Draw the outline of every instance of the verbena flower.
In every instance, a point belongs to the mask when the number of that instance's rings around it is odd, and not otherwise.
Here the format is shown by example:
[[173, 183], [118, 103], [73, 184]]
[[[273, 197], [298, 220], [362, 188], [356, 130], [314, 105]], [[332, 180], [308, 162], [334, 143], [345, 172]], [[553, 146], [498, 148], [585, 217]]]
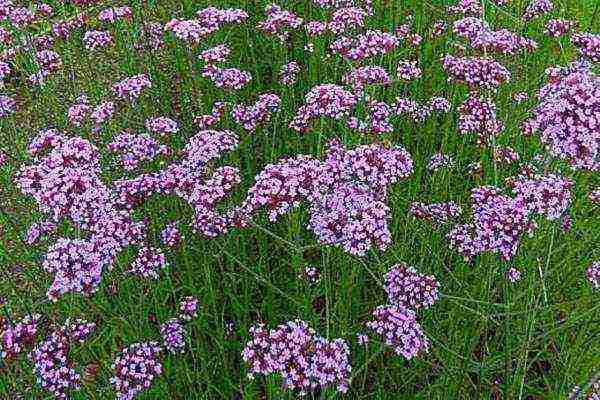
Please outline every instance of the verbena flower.
[[248, 376], [252, 379], [257, 375], [279, 374], [282, 378], [282, 386], [287, 389], [298, 389], [302, 394], [317, 389], [324, 389], [328, 387], [334, 387], [340, 392], [345, 393], [348, 389], [349, 376], [351, 369], [348, 359], [349, 353], [348, 347], [343, 339], [338, 339], [331, 341], [321, 337], [302, 320], [294, 320], [281, 325], [269, 331], [261, 324], [250, 328], [251, 339], [246, 345], [242, 352], [242, 358], [249, 366], [250, 370]]

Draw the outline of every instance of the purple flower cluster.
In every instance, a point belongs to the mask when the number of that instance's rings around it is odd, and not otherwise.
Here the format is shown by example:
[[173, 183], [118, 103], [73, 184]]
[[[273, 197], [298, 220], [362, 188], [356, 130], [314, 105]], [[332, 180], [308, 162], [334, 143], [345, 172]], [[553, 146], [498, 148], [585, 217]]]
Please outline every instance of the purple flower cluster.
[[451, 55], [445, 55], [442, 61], [443, 68], [449, 76], [449, 80], [453, 80], [467, 85], [472, 88], [477, 88], [494, 89], [509, 81], [511, 77], [510, 73], [505, 67], [495, 60], [491, 58], [477, 58], [455, 57]]
[[309, 226], [321, 242], [342, 247], [348, 254], [363, 255], [372, 247], [384, 250], [391, 242], [391, 234], [387, 226], [387, 221], [389, 210], [386, 204], [382, 201], [367, 187], [348, 182], [343, 182], [331, 187], [330, 190], [315, 198], [311, 205]]
[[113, 43], [113, 39], [110, 33], [106, 31], [91, 30], [86, 32], [83, 37], [83, 42], [87, 50], [96, 51], [109, 45]]
[[242, 358], [249, 365], [250, 371], [248, 375], [251, 380], [257, 375], [281, 374], [284, 388], [294, 390], [299, 390], [302, 395], [312, 390], [334, 387], [340, 392], [344, 393], [348, 390], [349, 376], [351, 369], [348, 359], [349, 349], [343, 338], [330, 341], [320, 336], [303, 321], [294, 319], [269, 331], [261, 324], [250, 328], [251, 339], [246, 345], [242, 352]]
[[279, 96], [273, 93], [267, 93], [259, 96], [254, 105], [248, 106], [239, 104], [234, 106], [232, 112], [232, 117], [237, 123], [242, 125], [247, 132], [252, 132], [260, 125], [266, 124], [269, 120], [270, 114], [278, 111], [281, 103], [281, 100]]
[[124, 349], [115, 359], [111, 367], [115, 374], [110, 380], [116, 392], [118, 400], [132, 400], [140, 393], [146, 389], [150, 388], [155, 378], [163, 373], [162, 365], [159, 357], [163, 351], [162, 347], [156, 342], [150, 342], [146, 343], [135, 343]]
[[383, 250], [391, 240], [386, 221], [388, 208], [385, 203], [388, 187], [399, 180], [408, 177], [412, 172], [412, 161], [409, 154], [401, 147], [388, 149], [380, 145], [364, 145], [349, 151], [334, 141], [330, 146], [326, 160], [321, 162], [306, 156], [298, 156], [267, 167], [257, 176], [255, 185], [250, 189], [242, 207], [244, 214], [249, 215], [259, 208], [266, 205], [269, 217], [273, 221], [303, 201], [310, 202], [310, 227], [321, 241], [331, 245], [342, 246], [344, 250], [353, 254], [362, 255], [372, 246]]
[[524, 14], [522, 15], [522, 19], [527, 22], [539, 17], [551, 11], [554, 7], [554, 6], [551, 0], [532, 0], [530, 4], [526, 8]]
[[181, 301], [179, 305], [179, 317], [185, 321], [190, 321], [197, 317], [198, 305], [198, 299], [191, 296], [187, 296]]
[[513, 283], [518, 282], [521, 278], [521, 271], [513, 267], [509, 267], [506, 271], [506, 278], [509, 282]]
[[294, 85], [297, 79], [297, 75], [300, 70], [299, 65], [297, 61], [290, 61], [282, 66], [279, 73], [280, 76], [279, 81], [282, 85], [290, 87]]
[[83, 94], [77, 98], [77, 103], [69, 107], [67, 114], [70, 123], [76, 126], [80, 126], [89, 117], [96, 126], [96, 127], [104, 122], [114, 114], [114, 103], [110, 101], [105, 101], [94, 107], [90, 105], [88, 100], [87, 95]]
[[439, 284], [434, 275], [425, 275], [418, 272], [412, 267], [407, 266], [404, 262], [395, 265], [390, 268], [385, 277], [385, 290], [388, 296], [388, 300], [390, 304], [412, 309], [430, 308], [438, 299]]
[[112, 141], [106, 145], [107, 151], [111, 153], [119, 153], [123, 168], [127, 171], [131, 171], [137, 169], [140, 164], [145, 161], [150, 161], [160, 155], [164, 156], [169, 155], [170, 151], [168, 147], [159, 143], [158, 141], [146, 134], [131, 134], [126, 132], [122, 132], [114, 137]]
[[600, 125], [597, 120], [597, 115], [600, 115], [600, 78], [588, 70], [589, 65], [585, 63], [577, 63], [565, 68], [548, 70], [550, 82], [539, 91], [538, 96], [540, 103], [532, 110], [533, 116], [524, 124], [524, 134], [529, 135], [536, 132], [540, 133], [541, 141], [548, 146], [550, 153], [559, 158], [568, 161], [573, 168], [595, 170], [599, 168], [600, 141]]
[[549, 220], [555, 220], [560, 218], [567, 210], [571, 203], [571, 194], [570, 189], [574, 187], [574, 182], [570, 179], [557, 174], [539, 175], [523, 174], [510, 181], [512, 189], [516, 196], [516, 199], [526, 205], [530, 213], [543, 215]]
[[377, 84], [378, 85], [389, 85], [391, 82], [390, 76], [385, 69], [379, 66], [361, 66], [363, 67], [354, 68], [344, 76], [342, 80], [344, 84], [350, 86], [355, 94], [358, 95], [363, 92], [365, 86]]
[[15, 325], [5, 325], [3, 320], [0, 318], [0, 361], [6, 361], [12, 359], [19, 355], [26, 345], [28, 346], [33, 344], [38, 332], [38, 328], [40, 317], [41, 316], [37, 314], [36, 314], [26, 316]]
[[398, 79], [405, 81], [409, 81], [417, 79], [421, 77], [422, 71], [418, 65], [418, 61], [400, 61], [397, 66], [396, 72]]
[[367, 11], [360, 7], [345, 7], [337, 9], [332, 13], [331, 18], [327, 25], [328, 29], [335, 34], [339, 35], [348, 31], [359, 29], [364, 27], [365, 23], [365, 19], [368, 15]]
[[367, 115], [365, 120], [362, 120], [355, 116], [348, 118], [348, 124], [349, 128], [356, 130], [361, 133], [366, 134], [378, 135], [384, 133], [389, 133], [393, 131], [393, 127], [390, 121], [390, 117], [392, 113], [392, 109], [387, 103], [375, 100], [367, 99], [366, 109]]
[[545, 25], [545, 29], [549, 37], [556, 38], [561, 37], [566, 35], [577, 27], [577, 22], [570, 20], [559, 18], [555, 19], [551, 19], [547, 21]]
[[323, 117], [329, 117], [339, 120], [349, 115], [356, 105], [358, 101], [356, 96], [340, 86], [332, 84], [322, 84], [314, 87], [305, 95], [305, 104], [298, 109], [294, 118], [289, 125], [289, 127], [299, 132], [306, 132], [309, 128], [311, 120]]
[[161, 231], [161, 239], [164, 245], [171, 248], [176, 246], [180, 244], [183, 240], [183, 238], [179, 230], [177, 221], [173, 221], [168, 223], [164, 230]]
[[169, 352], [174, 353], [183, 353], [185, 349], [185, 329], [183, 325], [181, 320], [177, 318], [172, 318], [160, 325], [160, 331], [162, 338], [164, 346]]
[[437, 225], [441, 225], [451, 220], [459, 217], [462, 211], [462, 209], [452, 201], [444, 203], [435, 203], [427, 204], [419, 202], [414, 202], [410, 204], [409, 210], [409, 214], [416, 218], [430, 221]]
[[179, 132], [179, 128], [178, 123], [170, 118], [166, 117], [156, 117], [147, 119], [145, 123], [146, 129], [151, 132], [157, 133], [164, 137]]
[[131, 20], [133, 17], [133, 12], [130, 7], [126, 6], [121, 7], [117, 7], [105, 9], [99, 12], [98, 16], [98, 20], [105, 23], [113, 23], [119, 20]]
[[203, 60], [204, 62], [212, 64], [221, 62], [225, 62], [229, 56], [231, 52], [230, 48], [222, 44], [205, 50], [200, 54], [199, 59]]
[[197, 11], [195, 19], [187, 20], [173, 19], [164, 25], [164, 31], [171, 31], [179, 39], [187, 42], [196, 45], [209, 35], [218, 31], [223, 26], [227, 24], [241, 24], [248, 18], [248, 14], [244, 11], [239, 9], [219, 9], [215, 7], [209, 7]]
[[394, 104], [391, 105], [392, 110], [395, 115], [400, 116], [406, 115], [413, 121], [417, 123], [424, 123], [433, 113], [446, 113], [450, 111], [451, 105], [448, 100], [442, 97], [433, 97], [425, 104], [409, 98], [397, 97]]
[[38, 222], [31, 225], [27, 231], [25, 237], [25, 242], [29, 245], [33, 245], [37, 243], [42, 236], [46, 235], [55, 231], [57, 227], [56, 223], [49, 221], [41, 221], [43, 222]]
[[394, 35], [387, 32], [376, 30], [368, 30], [364, 33], [362, 33], [355, 37], [342, 36], [331, 43], [329, 48], [332, 53], [341, 55], [345, 59], [351, 61], [361, 61], [372, 57], [384, 55], [393, 51], [397, 46], [399, 42], [398, 38]]
[[585, 32], [587, 33], [576, 33], [571, 36], [571, 43], [578, 47], [578, 50], [581, 55], [592, 62], [600, 62], [600, 34], [594, 34]]
[[514, 199], [501, 194], [499, 187], [486, 186], [473, 189], [471, 196], [473, 206], [474, 222], [457, 226], [447, 235], [451, 247], [459, 251], [465, 258], [470, 259], [484, 252], [500, 253], [505, 260], [511, 259], [516, 253], [521, 236], [526, 232], [532, 232], [533, 226], [530, 221], [528, 207], [519, 199]]
[[144, 246], [139, 249], [138, 254], [131, 266], [131, 271], [145, 279], [158, 279], [160, 271], [169, 265], [163, 252], [159, 248], [148, 246]]
[[533, 52], [537, 50], [538, 46], [537, 42], [531, 39], [524, 37], [506, 29], [501, 29], [496, 31], [490, 30], [485, 30], [478, 32], [475, 36], [470, 38], [471, 46], [475, 49], [486, 53], [493, 52], [505, 55], [515, 55], [522, 52]]
[[594, 288], [599, 289], [600, 289], [600, 261], [596, 261], [596, 262], [591, 263], [588, 268], [586, 274], [589, 281]]
[[497, 118], [495, 105], [490, 98], [483, 98], [478, 92], [471, 92], [463, 103], [458, 107], [459, 117], [458, 125], [460, 134], [465, 135], [474, 132], [477, 136], [477, 143], [483, 145], [490, 141], [491, 138], [499, 135], [504, 129], [504, 124]]
[[90, 334], [95, 330], [96, 326], [94, 323], [89, 323], [82, 319], [77, 319], [73, 321], [67, 320], [64, 325], [54, 332], [44, 341], [39, 344], [29, 353], [28, 358], [34, 365], [34, 371], [38, 382], [44, 390], [49, 392], [58, 399], [65, 400], [70, 398], [70, 392], [80, 389], [80, 374], [73, 368], [67, 358], [73, 343], [81, 344], [86, 341]]
[[146, 74], [138, 74], [124, 79], [116, 83], [111, 87], [115, 95], [121, 99], [128, 101], [131, 103], [135, 103], [141, 94], [142, 90], [147, 89], [152, 87], [152, 84], [149, 78]]
[[290, 11], [284, 10], [276, 4], [271, 4], [266, 7], [265, 14], [266, 12], [266, 19], [257, 23], [257, 28], [269, 35], [277, 35], [281, 41], [285, 41], [289, 35], [289, 31], [297, 29], [301, 27], [303, 23], [303, 19], [299, 17], [294, 13]]
[[384, 344], [393, 348], [396, 355], [402, 356], [409, 361], [420, 353], [428, 351], [430, 344], [423, 330], [417, 320], [415, 312], [400, 305], [383, 305], [376, 308], [373, 312], [373, 320], [366, 323], [366, 326], [382, 337]]
[[480, 18], [484, 16], [484, 9], [482, 4], [480, 0], [459, 0], [456, 4], [449, 7], [448, 8], [449, 13], [451, 14], [468, 16]]
[[251, 81], [252, 77], [248, 72], [240, 70], [236, 68], [222, 68], [212, 64], [207, 64], [202, 71], [202, 76], [211, 80], [211, 81], [216, 87], [231, 90], [233, 89], [237, 90], [241, 89]]

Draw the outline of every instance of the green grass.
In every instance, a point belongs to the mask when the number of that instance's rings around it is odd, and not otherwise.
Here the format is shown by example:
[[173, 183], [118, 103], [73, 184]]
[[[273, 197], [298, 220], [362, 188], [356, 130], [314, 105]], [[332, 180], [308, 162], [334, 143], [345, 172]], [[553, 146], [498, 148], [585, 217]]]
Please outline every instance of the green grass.
[[[0, 295], [5, 301], [0, 313], [18, 318], [29, 312], [41, 312], [49, 323], [60, 323], [67, 317], [84, 317], [99, 324], [98, 330], [85, 345], [74, 348], [70, 356], [77, 365], [99, 364], [98, 374], [85, 383], [74, 399], [112, 399], [110, 363], [124, 345], [159, 338], [158, 326], [148, 318], [154, 314], [160, 322], [174, 315], [177, 302], [188, 294], [200, 298], [199, 318], [191, 324], [187, 353], [181, 356], [166, 356], [164, 373], [140, 399], [283, 399], [295, 397], [281, 390], [277, 377], [249, 379], [240, 354], [252, 324], [263, 320], [271, 327], [299, 316], [326, 338], [344, 337], [351, 345], [352, 381], [348, 399], [565, 399], [575, 385], [585, 386], [600, 366], [600, 294], [585, 280], [586, 265], [600, 257], [600, 212], [585, 197], [600, 181], [598, 175], [572, 171], [557, 162], [554, 166], [576, 181], [571, 211], [575, 224], [571, 233], [562, 233], [556, 225], [541, 221], [533, 239], [525, 238], [511, 264], [486, 254], [469, 264], [448, 247], [445, 233], [407, 216], [410, 201], [455, 201], [468, 209], [470, 188], [500, 183], [518, 170], [493, 165], [490, 150], [476, 147], [473, 138], [458, 135], [455, 113], [420, 126], [400, 119], [385, 140], [406, 147], [416, 163], [413, 177], [392, 187], [390, 195], [392, 245], [384, 252], [371, 252], [364, 258], [350, 257], [338, 249], [320, 245], [307, 229], [308, 211], [302, 207], [273, 224], [261, 215], [253, 226], [209, 241], [185, 230], [186, 244], [167, 254], [171, 266], [158, 281], [144, 281], [123, 272], [136, 254], [134, 249], [123, 252], [115, 269], [105, 274], [98, 293], [90, 299], [70, 294], [51, 305], [44, 298], [52, 277], [40, 268], [47, 243], [31, 248], [21, 240], [28, 226], [41, 218], [32, 199], [21, 195], [10, 180], [21, 164], [27, 163], [26, 145], [40, 128], [56, 127], [73, 135], [91, 137], [89, 127], [74, 129], [65, 121], [67, 108], [83, 90], [93, 103], [111, 96], [110, 85], [126, 76], [146, 72], [154, 83], [135, 106], [120, 107], [116, 117], [103, 131], [97, 143], [104, 144], [123, 129], [142, 130], [147, 116], [166, 115], [177, 119], [182, 127], [181, 138], [173, 141], [178, 148], [194, 133], [193, 116], [209, 112], [215, 100], [253, 102], [260, 93], [275, 91], [282, 96], [283, 108], [267, 125], [249, 136], [227, 118], [219, 128], [236, 130], [241, 136], [240, 148], [216, 164], [238, 166], [244, 178], [231, 202], [239, 203], [262, 167], [285, 156], [303, 153], [321, 157], [325, 141], [340, 135], [349, 146], [371, 141], [331, 121], [320, 121], [309, 134], [299, 135], [286, 127], [307, 91], [316, 84], [339, 82], [349, 66], [336, 57], [322, 63], [325, 41], [315, 40], [315, 53], [308, 57], [300, 50], [307, 38], [294, 34], [295, 48], [286, 48], [254, 29], [267, 1], [136, 1], [130, 2], [135, 14], [134, 23], [111, 26], [117, 45], [92, 56], [82, 47], [80, 33], [56, 46], [65, 66], [43, 88], [33, 88], [23, 82], [7, 84], [5, 91], [16, 96], [19, 106], [16, 115], [0, 121], [0, 147], [10, 155], [8, 166], [0, 167]], [[443, 296], [431, 309], [418, 313], [432, 344], [431, 352], [408, 363], [373, 342], [366, 348], [357, 346], [355, 336], [376, 306], [385, 302], [382, 276], [391, 265], [403, 261], [439, 279]], [[153, 54], [136, 52], [131, 46], [142, 20], [166, 22], [173, 17], [191, 17], [195, 11], [208, 5], [245, 8], [252, 16], [246, 25], [225, 28], [208, 38], [201, 49], [227, 41], [232, 47], [231, 64], [252, 73], [253, 82], [230, 97], [202, 78], [196, 50], [170, 38], [166, 49]], [[548, 66], [566, 63], [576, 55], [567, 38], [552, 42], [543, 35], [543, 19], [524, 26], [517, 20], [525, 1], [517, 0], [502, 9], [486, 3], [487, 20], [495, 27], [506, 27], [538, 40], [540, 47], [536, 53], [502, 60], [514, 76], [495, 96], [499, 114], [508, 127], [496, 142], [515, 147], [525, 160], [541, 149], [537, 138], [524, 138], [518, 128], [535, 102], [534, 94], [544, 82], [543, 72]], [[414, 24], [427, 39], [418, 51], [405, 47], [371, 63], [384, 66], [391, 74], [398, 60], [420, 58], [425, 78], [408, 85], [395, 84], [374, 94], [389, 102], [402, 93], [421, 100], [436, 94], [448, 96], [456, 107], [467, 93], [464, 87], [447, 83], [439, 59], [456, 39], [429, 41], [426, 31], [435, 19], [448, 20], [443, 1], [375, 1], [376, 16], [369, 20], [369, 27], [393, 29], [409, 11], [415, 14]], [[47, 398], [37, 384], [25, 356], [0, 370], [0, 399], [8, 399], [20, 392], [26, 400]], [[160, 230], [172, 219], [191, 220], [192, 210], [178, 199], [154, 197], [138, 213], [150, 217], [150, 240], [157, 243]], [[559, 0], [552, 15], [576, 19], [584, 29], [597, 32], [600, 26], [595, 0]], [[291, 89], [279, 87], [276, 77], [281, 64], [297, 58], [303, 67], [298, 84]], [[439, 151], [455, 154], [458, 167], [431, 175], [424, 169], [429, 157]], [[320, 284], [312, 288], [296, 277], [306, 265], [315, 265], [324, 275]], [[325, 18], [323, 12], [303, 2], [281, 2], [307, 19]], [[524, 272], [521, 282], [509, 285], [502, 276], [506, 268], [513, 264]], [[476, 180], [465, 175], [466, 165], [481, 160], [486, 173]], [[512, 105], [511, 94], [524, 89], [533, 99], [520, 106]], [[33, 71], [32, 54], [16, 60], [25, 77]], [[106, 158], [107, 182], [121, 175]], [[54, 3], [59, 15], [73, 15], [73, 8]], [[342, 398], [328, 391], [321, 398]]]

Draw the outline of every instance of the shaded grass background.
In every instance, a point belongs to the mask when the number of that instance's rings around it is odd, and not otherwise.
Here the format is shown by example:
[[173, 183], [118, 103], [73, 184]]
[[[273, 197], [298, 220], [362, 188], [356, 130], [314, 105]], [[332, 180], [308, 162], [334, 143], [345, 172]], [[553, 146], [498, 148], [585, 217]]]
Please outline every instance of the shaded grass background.
[[[31, 199], [21, 196], [10, 180], [20, 165], [27, 162], [26, 145], [39, 129], [53, 127], [90, 138], [90, 126], [76, 129], [66, 125], [66, 108], [85, 90], [93, 104], [110, 96], [113, 82], [137, 73], [148, 73], [154, 83], [135, 106], [120, 106], [117, 115], [94, 141], [101, 146], [124, 128], [142, 132], [147, 116], [167, 115], [179, 120], [182, 130], [172, 144], [179, 149], [194, 132], [193, 116], [209, 112], [215, 100], [254, 102], [258, 94], [273, 90], [282, 95], [283, 107], [267, 126], [248, 136], [227, 117], [220, 127], [237, 131], [242, 139], [238, 150], [218, 161], [217, 165], [238, 165], [245, 179], [231, 202], [239, 203], [259, 170], [285, 156], [303, 153], [321, 156], [326, 141], [339, 135], [351, 146], [370, 141], [329, 120], [317, 121], [314, 131], [301, 136], [286, 127], [307, 91], [318, 83], [338, 83], [350, 66], [337, 57], [322, 63], [326, 41], [315, 39], [315, 54], [307, 56], [301, 50], [307, 39], [296, 33], [289, 48], [255, 30], [267, 1], [129, 1], [135, 13], [134, 23], [118, 23], [109, 28], [116, 36], [116, 46], [91, 56], [81, 44], [81, 32], [57, 46], [65, 66], [41, 89], [22, 84], [7, 85], [6, 91], [18, 97], [18, 114], [0, 122], [0, 147], [12, 157], [9, 166], [1, 168], [0, 294], [4, 300], [2, 313], [16, 319], [31, 311], [44, 313], [47, 327], [68, 317], [84, 317], [99, 322], [99, 329], [85, 345], [73, 349], [71, 359], [79, 365], [99, 364], [98, 374], [86, 381], [75, 399], [101, 399], [114, 397], [109, 381], [111, 361], [121, 348], [134, 342], [159, 339], [159, 331], [151, 316], [162, 322], [175, 315], [177, 302], [188, 294], [200, 298], [199, 318], [192, 325], [185, 356], [166, 356], [164, 373], [140, 399], [294, 398], [279, 389], [279, 379], [270, 377], [249, 381], [240, 354], [252, 324], [264, 320], [270, 327], [298, 316], [327, 338], [344, 337], [351, 345], [353, 372], [349, 398], [398, 399], [565, 399], [575, 384], [584, 386], [600, 365], [600, 298], [585, 279], [586, 265], [599, 257], [599, 211], [585, 197], [600, 181], [596, 175], [570, 171], [558, 162], [554, 166], [575, 179], [572, 233], [561, 233], [556, 225], [542, 221], [533, 239], [525, 238], [512, 264], [486, 254], [470, 264], [448, 248], [445, 232], [406, 216], [410, 201], [455, 201], [469, 209], [469, 189], [486, 184], [499, 184], [519, 170], [498, 166], [496, 174], [489, 149], [476, 148], [473, 138], [458, 136], [454, 114], [418, 125], [399, 119], [384, 140], [405, 146], [416, 162], [413, 177], [394, 186], [390, 194], [392, 245], [387, 251], [355, 259], [332, 247], [320, 246], [306, 227], [309, 218], [304, 207], [271, 224], [261, 215], [252, 228], [208, 241], [186, 230], [186, 242], [179, 250], [166, 252], [171, 266], [159, 281], [144, 281], [123, 272], [135, 256], [135, 248], [123, 252], [115, 269], [106, 273], [99, 291], [92, 299], [67, 294], [55, 305], [43, 301], [52, 278], [39, 266], [48, 243], [32, 248], [21, 241], [28, 226], [40, 218]], [[408, 363], [373, 342], [365, 349], [356, 345], [355, 339], [374, 307], [386, 301], [381, 284], [386, 269], [403, 260], [422, 272], [437, 275], [444, 295], [432, 309], [419, 312], [422, 324], [433, 342], [430, 353]], [[525, 161], [541, 149], [537, 138], [523, 138], [518, 128], [535, 102], [534, 94], [543, 83], [544, 68], [574, 59], [575, 52], [566, 39], [549, 41], [542, 31], [544, 18], [525, 27], [517, 20], [525, 2], [517, 1], [501, 9], [486, 2], [486, 18], [495, 28], [506, 27], [537, 39], [541, 47], [536, 53], [502, 60], [513, 73], [513, 81], [496, 94], [499, 115], [508, 127], [496, 143], [514, 146]], [[369, 19], [369, 27], [393, 29], [412, 11], [416, 28], [427, 40], [417, 50], [401, 46], [396, 53], [370, 61], [393, 73], [398, 60], [419, 58], [425, 77], [411, 84], [374, 89], [374, 95], [389, 102], [401, 94], [424, 100], [433, 95], [447, 95], [456, 107], [465, 97], [467, 89], [447, 83], [438, 60], [446, 51], [453, 52], [452, 38], [431, 41], [426, 33], [435, 19], [449, 20], [443, 8], [451, 2], [375, 1], [376, 17]], [[166, 49], [156, 53], [140, 53], [131, 47], [143, 21], [166, 21], [174, 17], [189, 17], [207, 5], [244, 8], [252, 15], [247, 25], [224, 28], [194, 50], [170, 37]], [[252, 73], [253, 82], [232, 95], [216, 89], [200, 76], [199, 50], [225, 41], [232, 46], [231, 64]], [[150, 242], [157, 243], [160, 230], [172, 219], [191, 220], [192, 211], [184, 202], [171, 197], [155, 197], [142, 206], [135, 215], [150, 217]], [[35, 382], [29, 363], [23, 357], [0, 370], [0, 399], [19, 393], [30, 399], [46, 398]], [[558, 2], [552, 15], [575, 19], [592, 32], [599, 29], [593, 0]], [[276, 83], [280, 66], [295, 58], [303, 65], [298, 84], [290, 89]], [[457, 168], [430, 174], [424, 169], [430, 155], [439, 151], [456, 154]], [[307, 2], [281, 3], [307, 19], [324, 19], [325, 14]], [[306, 265], [314, 265], [322, 272], [322, 283], [312, 288], [296, 277]], [[524, 271], [522, 281], [507, 285], [502, 274], [510, 264]], [[107, 183], [124, 175], [108, 157], [103, 161]], [[482, 178], [468, 178], [465, 167], [472, 161], [481, 161], [486, 172]], [[526, 90], [533, 99], [516, 107], [510, 98], [513, 92]], [[34, 71], [32, 54], [17, 60], [25, 76]], [[59, 15], [73, 15], [74, 9], [54, 2]], [[65, 223], [60, 233], [78, 235]], [[341, 398], [327, 391], [314, 397]], [[160, 160], [146, 169], [159, 170]], [[104, 1], [103, 6], [123, 4]]]

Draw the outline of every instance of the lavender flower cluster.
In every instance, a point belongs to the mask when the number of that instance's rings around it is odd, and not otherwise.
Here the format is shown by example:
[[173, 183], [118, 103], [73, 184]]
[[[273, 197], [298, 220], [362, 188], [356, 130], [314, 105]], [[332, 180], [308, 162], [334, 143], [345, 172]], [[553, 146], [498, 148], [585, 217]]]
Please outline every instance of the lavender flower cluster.
[[242, 352], [242, 358], [248, 364], [250, 369], [248, 375], [251, 380], [257, 375], [279, 374], [282, 378], [284, 389], [297, 390], [302, 394], [318, 389], [334, 387], [340, 392], [344, 393], [348, 390], [349, 376], [351, 369], [348, 359], [349, 350], [345, 341], [341, 338], [330, 341], [320, 336], [302, 320], [294, 320], [278, 326], [269, 331], [261, 324], [250, 328], [251, 339], [246, 345]]
[[352, 254], [361, 255], [373, 246], [384, 250], [391, 241], [390, 233], [387, 227], [388, 209], [385, 202], [389, 185], [409, 176], [412, 172], [412, 158], [402, 147], [386, 148], [380, 145], [364, 145], [348, 151], [336, 141], [330, 144], [327, 159], [323, 162], [304, 156], [284, 160], [278, 164], [268, 166], [257, 176], [255, 185], [248, 191], [248, 195], [242, 206], [243, 214], [250, 215], [259, 208], [266, 206], [269, 217], [272, 221], [297, 206], [303, 201], [309, 201], [311, 214], [309, 226], [321, 241], [328, 244], [340, 246], [346, 251]]
[[385, 290], [388, 296], [388, 300], [392, 304], [412, 309], [426, 309], [430, 307], [437, 301], [438, 297], [439, 284], [434, 276], [430, 275], [424, 275], [404, 263], [393, 265], [385, 276]]
[[461, 83], [465, 83], [472, 88], [494, 89], [509, 81], [511, 77], [510, 73], [505, 67], [495, 60], [490, 58], [477, 58], [455, 57], [451, 55], [445, 55], [442, 61], [442, 67], [449, 76], [449, 80], [453, 80]]
[[145, 343], [135, 343], [124, 349], [115, 359], [111, 367], [114, 371], [114, 376], [109, 380], [114, 387], [118, 400], [132, 400], [141, 392], [149, 388], [157, 376], [161, 375], [163, 371], [161, 362], [159, 357], [163, 351], [162, 347], [156, 342], [149, 342]]
[[595, 117], [600, 114], [600, 78], [589, 70], [590, 66], [586, 63], [575, 63], [565, 68], [554, 68], [547, 71], [550, 81], [547, 85], [541, 88], [538, 94], [540, 102], [532, 111], [533, 115], [525, 124], [523, 128], [527, 136], [539, 131], [541, 141], [548, 146], [550, 153], [559, 158], [568, 161], [573, 168], [595, 170], [599, 169], [600, 135], [600, 125]]
[[49, 392], [58, 399], [65, 400], [70, 398], [70, 393], [79, 389], [81, 379], [80, 375], [71, 365], [67, 358], [73, 344], [80, 344], [86, 341], [96, 327], [95, 323], [90, 323], [82, 319], [77, 319], [73, 321], [67, 320], [64, 325], [54, 332], [44, 341], [39, 344], [29, 353], [28, 358], [34, 365], [34, 371], [38, 382], [44, 390]]
[[2, 319], [0, 319], [0, 360], [5, 361], [13, 359], [21, 353], [25, 347], [33, 344], [38, 332], [39, 323], [41, 316], [37, 314], [25, 316], [21, 321], [14, 325], [7, 323]]

